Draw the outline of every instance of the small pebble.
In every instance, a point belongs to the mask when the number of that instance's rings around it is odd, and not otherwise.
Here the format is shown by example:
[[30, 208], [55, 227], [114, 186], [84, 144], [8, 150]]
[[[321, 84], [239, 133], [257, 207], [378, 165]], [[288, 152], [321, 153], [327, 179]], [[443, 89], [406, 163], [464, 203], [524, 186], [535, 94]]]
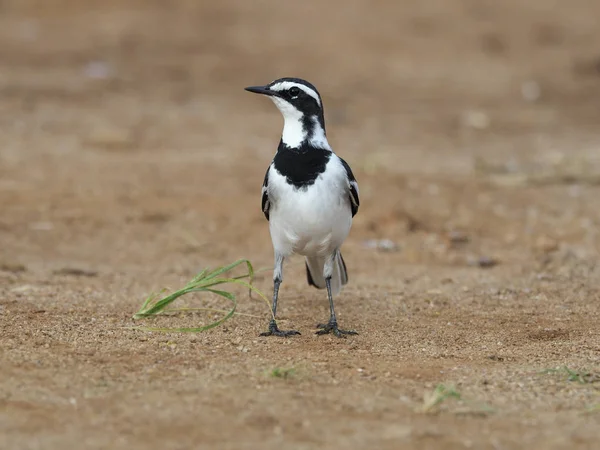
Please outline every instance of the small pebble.
[[31, 230], [40, 231], [49, 231], [53, 229], [54, 227], [53, 223], [49, 222], [35, 222], [28, 225]]
[[375, 240], [377, 239], [372, 239], [364, 242], [364, 246], [367, 248], [387, 252], [393, 252], [399, 249], [398, 245], [389, 239]]
[[85, 75], [89, 78], [94, 79], [105, 79], [110, 76], [112, 71], [110, 67], [106, 62], [102, 61], [92, 61], [85, 66], [84, 71]]
[[449, 240], [452, 244], [460, 244], [469, 242], [469, 236], [465, 233], [458, 231], [450, 231], [447, 236]]
[[536, 81], [530, 80], [522, 83], [521, 88], [521, 93], [524, 99], [529, 102], [535, 102], [540, 98], [541, 94], [541, 90], [540, 86]]
[[495, 259], [491, 257], [483, 256], [481, 256], [477, 258], [471, 257], [468, 258], [468, 264], [472, 266], [477, 266], [481, 268], [490, 268], [496, 266], [499, 262]]
[[490, 118], [485, 112], [473, 110], [463, 112], [461, 119], [462, 124], [467, 127], [482, 130], [488, 128], [490, 125]]

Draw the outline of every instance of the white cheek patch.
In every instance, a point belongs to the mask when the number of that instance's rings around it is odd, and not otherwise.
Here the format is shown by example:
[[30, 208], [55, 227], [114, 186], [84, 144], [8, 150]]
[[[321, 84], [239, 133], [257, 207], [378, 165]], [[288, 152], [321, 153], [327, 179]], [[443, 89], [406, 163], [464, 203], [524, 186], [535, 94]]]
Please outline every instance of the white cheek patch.
[[270, 90], [280, 92], [285, 90], [289, 90], [290, 88], [295, 87], [302, 90], [308, 95], [315, 99], [320, 108], [321, 104], [321, 101], [318, 94], [312, 89], [305, 85], [289, 81], [283, 81], [285, 82], [280, 82], [270, 87]]
[[288, 102], [281, 98], [272, 96], [268, 98], [270, 98], [274, 103], [280, 111], [285, 119], [289, 119], [300, 120], [303, 116], [302, 112], [298, 110], [298, 109]]

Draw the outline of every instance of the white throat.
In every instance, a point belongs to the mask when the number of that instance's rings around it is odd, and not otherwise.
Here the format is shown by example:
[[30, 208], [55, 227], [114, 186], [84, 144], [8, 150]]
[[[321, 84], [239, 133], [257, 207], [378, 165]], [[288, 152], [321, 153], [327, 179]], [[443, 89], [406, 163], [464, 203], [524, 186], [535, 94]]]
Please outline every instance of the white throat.
[[303, 122], [304, 114], [288, 102], [278, 97], [270, 97], [282, 114], [284, 119], [284, 123], [282, 135], [282, 142], [287, 146], [291, 148], [299, 148], [304, 142], [308, 142], [313, 147], [331, 150], [324, 131], [319, 122], [317, 116], [311, 117], [312, 125], [312, 129], [309, 138], [309, 130], [305, 130]]
[[284, 119], [284, 125], [282, 135], [282, 140], [285, 145], [292, 148], [296, 148], [300, 147], [302, 143], [306, 141], [307, 137], [307, 133], [304, 129], [302, 121], [303, 116], [302, 112], [297, 109], [292, 105], [279, 97], [270, 97], [282, 114]]

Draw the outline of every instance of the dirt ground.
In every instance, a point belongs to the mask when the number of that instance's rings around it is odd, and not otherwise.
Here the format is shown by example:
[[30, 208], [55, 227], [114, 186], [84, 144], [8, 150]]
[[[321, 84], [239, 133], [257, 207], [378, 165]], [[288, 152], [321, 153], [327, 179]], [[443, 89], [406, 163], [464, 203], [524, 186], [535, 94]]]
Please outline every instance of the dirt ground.
[[[424, 1], [302, 1], [12, 1], [0, 5], [0, 449], [255, 449], [598, 448], [600, 437], [600, 166], [600, 3], [586, 0]], [[131, 330], [133, 314], [150, 291], [181, 286], [202, 269], [248, 257], [258, 269], [273, 264], [268, 225], [260, 210], [260, 185], [281, 133], [281, 117], [271, 103], [242, 89], [284, 76], [304, 77], [318, 86], [323, 96], [330, 143], [352, 166], [361, 188], [361, 207], [343, 250], [351, 281], [336, 301], [340, 323], [361, 333], [346, 340], [314, 335], [314, 326], [329, 315], [325, 293], [307, 286], [302, 259], [293, 259], [286, 267], [280, 299], [280, 327], [299, 329], [303, 335], [288, 339], [258, 337], [270, 318], [265, 304], [237, 289], [240, 313], [222, 326], [200, 334], [151, 333]], [[221, 314], [202, 312], [142, 322], [164, 326], [192, 326], [216, 319]], [[214, 297], [185, 298], [180, 305], [219, 308], [230, 306]], [[271, 294], [270, 272], [261, 272], [256, 287]], [[431, 397], [444, 388], [457, 395]]]

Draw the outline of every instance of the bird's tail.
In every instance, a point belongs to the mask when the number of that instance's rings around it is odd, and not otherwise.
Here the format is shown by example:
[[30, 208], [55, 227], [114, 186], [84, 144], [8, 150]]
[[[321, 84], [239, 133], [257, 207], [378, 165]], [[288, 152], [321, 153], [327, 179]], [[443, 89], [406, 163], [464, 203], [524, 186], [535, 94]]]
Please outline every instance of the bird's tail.
[[[309, 285], [313, 286], [319, 289], [326, 289], [326, 283], [323, 274], [325, 259], [320, 257], [307, 257], [306, 262], [307, 280]], [[348, 278], [347, 269], [340, 251], [338, 251], [334, 259], [334, 264], [331, 282], [332, 295], [337, 295], [341, 290], [342, 286], [347, 284]]]

